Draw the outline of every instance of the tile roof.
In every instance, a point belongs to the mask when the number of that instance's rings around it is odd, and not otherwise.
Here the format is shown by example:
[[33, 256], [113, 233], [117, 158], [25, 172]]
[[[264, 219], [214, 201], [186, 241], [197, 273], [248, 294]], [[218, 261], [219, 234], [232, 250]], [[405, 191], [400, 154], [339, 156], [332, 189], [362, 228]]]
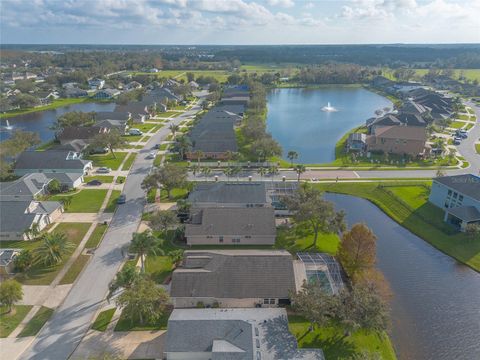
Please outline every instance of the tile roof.
[[472, 174], [464, 174], [466, 175], [461, 175], [438, 177], [433, 179], [434, 181], [442, 184], [447, 186], [452, 189], [470, 197], [480, 202], [480, 177], [476, 176]]
[[409, 140], [426, 141], [426, 132], [425, 128], [421, 127], [413, 126], [385, 126], [375, 130], [375, 136], [379, 138], [402, 139]]

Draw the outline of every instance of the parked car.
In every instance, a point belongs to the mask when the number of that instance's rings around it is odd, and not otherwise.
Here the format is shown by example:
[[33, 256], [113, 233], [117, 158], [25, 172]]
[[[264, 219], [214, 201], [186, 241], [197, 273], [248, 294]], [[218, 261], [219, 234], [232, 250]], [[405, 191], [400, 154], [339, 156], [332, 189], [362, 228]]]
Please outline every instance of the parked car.
[[153, 148], [158, 150], [160, 148], [160, 144], [155, 144]]
[[150, 152], [146, 157], [146, 159], [154, 159], [156, 157], [156, 153], [154, 152]]
[[140, 130], [136, 128], [131, 128], [133, 129], [129, 129], [129, 135], [143, 135], [143, 132]]
[[97, 173], [101, 173], [106, 174], [111, 172], [111, 168], [105, 167], [101, 167], [96, 170]]
[[125, 194], [121, 194], [117, 199], [117, 204], [125, 204], [126, 202], [126, 196]]
[[102, 184], [103, 183], [99, 180], [96, 179], [92, 180], [88, 182], [87, 181], [87, 185], [92, 186], [98, 186]]
[[455, 146], [456, 145], [460, 145], [461, 143], [460, 139], [461, 140], [462, 139], [455, 138], [453, 142]]

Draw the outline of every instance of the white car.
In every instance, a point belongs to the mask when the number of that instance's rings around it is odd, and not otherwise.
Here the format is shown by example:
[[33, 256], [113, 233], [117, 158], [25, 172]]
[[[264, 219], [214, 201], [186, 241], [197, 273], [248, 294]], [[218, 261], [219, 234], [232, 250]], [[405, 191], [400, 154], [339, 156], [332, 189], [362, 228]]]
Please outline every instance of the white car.
[[154, 152], [150, 152], [146, 157], [146, 159], [155, 159], [156, 155], [156, 153]]
[[111, 168], [103, 167], [101, 167], [97, 169], [96, 172], [98, 173], [102, 173], [104, 174], [109, 173], [111, 172]]
[[129, 135], [143, 135], [143, 132], [141, 130], [134, 128], [130, 129], [129, 130]]

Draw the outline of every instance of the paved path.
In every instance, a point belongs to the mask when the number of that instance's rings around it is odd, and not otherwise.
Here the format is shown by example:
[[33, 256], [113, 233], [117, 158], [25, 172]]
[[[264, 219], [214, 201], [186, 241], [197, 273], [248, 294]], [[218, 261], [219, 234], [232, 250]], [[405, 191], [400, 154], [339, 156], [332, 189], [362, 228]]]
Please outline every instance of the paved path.
[[[87, 332], [99, 307], [102, 303], [107, 293], [109, 284], [123, 263], [122, 248], [127, 247], [133, 234], [138, 228], [145, 203], [145, 194], [140, 185], [144, 178], [150, 171], [154, 162], [145, 158], [155, 143], [159, 143], [171, 132], [166, 125], [158, 133], [151, 137], [146, 146], [140, 150], [124, 185], [124, 192], [127, 198], [126, 204], [118, 206], [103, 240], [85, 269], [78, 278], [72, 289], [61, 306], [57, 309], [52, 318], [42, 330], [27, 351], [22, 354], [21, 359], [56, 360], [67, 359], [74, 351]], [[191, 116], [202, 108], [197, 105], [190, 110], [175, 118], [170, 122], [177, 124], [187, 117]]]

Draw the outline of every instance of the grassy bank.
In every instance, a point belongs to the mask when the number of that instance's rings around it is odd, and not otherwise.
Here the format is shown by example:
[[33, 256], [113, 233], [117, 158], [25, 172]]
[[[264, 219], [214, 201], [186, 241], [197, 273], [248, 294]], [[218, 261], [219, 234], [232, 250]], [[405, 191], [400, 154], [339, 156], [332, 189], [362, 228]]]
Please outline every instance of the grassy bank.
[[95, 101], [89, 98], [67, 98], [65, 99], [59, 99], [53, 100], [50, 104], [42, 106], [32, 108], [28, 108], [19, 110], [15, 110], [0, 114], [0, 119], [5, 118], [9, 118], [30, 113], [43, 111], [47, 110], [51, 110], [56, 108], [76, 104], [86, 102], [90, 102]]
[[328, 192], [347, 194], [364, 198], [372, 202], [394, 220], [441, 251], [480, 272], [480, 239], [474, 240], [469, 239], [466, 234], [458, 232], [443, 221], [443, 211], [427, 201], [431, 183], [427, 181], [419, 182], [402, 183], [383, 185], [379, 182], [350, 184], [346, 183], [315, 184], [314, 186]]

